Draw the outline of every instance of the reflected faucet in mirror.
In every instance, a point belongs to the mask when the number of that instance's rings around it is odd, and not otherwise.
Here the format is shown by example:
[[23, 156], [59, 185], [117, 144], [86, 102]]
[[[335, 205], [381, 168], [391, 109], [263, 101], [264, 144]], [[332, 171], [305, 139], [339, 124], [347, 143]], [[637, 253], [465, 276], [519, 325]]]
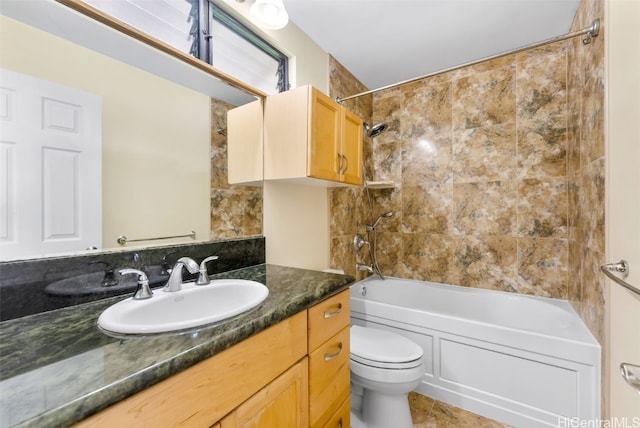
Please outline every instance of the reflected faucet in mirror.
[[119, 281], [116, 277], [114, 267], [108, 263], [103, 261], [94, 261], [89, 263], [90, 265], [97, 264], [101, 264], [105, 266], [104, 276], [101, 282], [101, 287], [109, 287], [113, 286], [118, 285]]

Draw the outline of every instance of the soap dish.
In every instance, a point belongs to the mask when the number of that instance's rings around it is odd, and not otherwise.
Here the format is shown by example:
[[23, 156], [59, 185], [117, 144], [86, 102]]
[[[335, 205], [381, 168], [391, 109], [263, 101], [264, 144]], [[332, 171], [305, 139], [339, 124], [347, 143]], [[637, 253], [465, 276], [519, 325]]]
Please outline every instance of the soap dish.
[[365, 181], [365, 187], [369, 188], [370, 189], [390, 189], [395, 187], [395, 182], [393, 181], [367, 181], [369, 180]]

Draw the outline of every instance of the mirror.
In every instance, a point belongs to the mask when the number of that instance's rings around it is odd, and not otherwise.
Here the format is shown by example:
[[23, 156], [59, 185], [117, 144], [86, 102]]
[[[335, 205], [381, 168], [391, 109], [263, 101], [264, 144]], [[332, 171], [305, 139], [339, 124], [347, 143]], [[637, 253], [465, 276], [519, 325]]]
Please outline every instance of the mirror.
[[[261, 187], [229, 186], [226, 182], [226, 111], [265, 95], [234, 79], [227, 80], [211, 67], [185, 54], [168, 52], [161, 42], [150, 46], [52, 0], [27, 1], [3, 0], [1, 6], [0, 67], [45, 81], [97, 95], [101, 103], [101, 187], [87, 191], [101, 193], [101, 243], [95, 246], [102, 250], [148, 246], [154, 243], [145, 238], [186, 235], [180, 239], [153, 241], [160, 245], [260, 235], [262, 231]], [[238, 214], [244, 226], [233, 227], [226, 195], [235, 196], [235, 207], [253, 207], [251, 212]], [[60, 254], [55, 250], [36, 250], [14, 257], [0, 256], [1, 260], [32, 258]], [[126, 236], [128, 241], [124, 247], [116, 241], [121, 236]], [[14, 194], [30, 192], [28, 188], [16, 187]], [[79, 253], [85, 246], [64, 252]], [[60, 223], [74, 223], [65, 217]]]

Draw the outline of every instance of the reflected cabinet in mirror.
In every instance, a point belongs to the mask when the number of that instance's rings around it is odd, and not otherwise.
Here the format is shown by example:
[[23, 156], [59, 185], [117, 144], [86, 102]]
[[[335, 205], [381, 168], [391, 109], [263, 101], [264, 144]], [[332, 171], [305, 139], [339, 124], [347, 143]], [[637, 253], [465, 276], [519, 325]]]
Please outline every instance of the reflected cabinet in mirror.
[[[99, 251], [124, 247], [116, 241], [121, 236], [127, 236], [126, 248], [186, 242], [194, 242], [261, 235], [262, 231], [262, 189], [257, 182], [250, 186], [229, 185], [227, 177], [227, 111], [260, 98], [259, 90], [250, 94], [206, 72], [208, 65], [196, 66], [115, 30], [52, 0], [2, 0], [0, 13], [0, 78], [2, 109], [0, 140], [1, 181], [0, 260], [23, 259], [81, 252], [93, 246]], [[189, 234], [193, 231], [196, 236], [150, 242], [144, 239]]]

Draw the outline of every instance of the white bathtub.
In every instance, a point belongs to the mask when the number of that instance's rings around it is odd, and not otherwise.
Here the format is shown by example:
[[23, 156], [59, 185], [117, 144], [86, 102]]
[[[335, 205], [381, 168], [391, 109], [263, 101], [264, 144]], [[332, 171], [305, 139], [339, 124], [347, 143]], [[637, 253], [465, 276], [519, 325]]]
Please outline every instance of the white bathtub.
[[411, 339], [424, 348], [425, 375], [416, 392], [516, 427], [567, 426], [568, 418], [593, 421], [600, 419], [600, 346], [567, 301], [395, 278], [380, 279], [376, 275], [351, 286], [351, 324], [381, 328], [397, 332]]

